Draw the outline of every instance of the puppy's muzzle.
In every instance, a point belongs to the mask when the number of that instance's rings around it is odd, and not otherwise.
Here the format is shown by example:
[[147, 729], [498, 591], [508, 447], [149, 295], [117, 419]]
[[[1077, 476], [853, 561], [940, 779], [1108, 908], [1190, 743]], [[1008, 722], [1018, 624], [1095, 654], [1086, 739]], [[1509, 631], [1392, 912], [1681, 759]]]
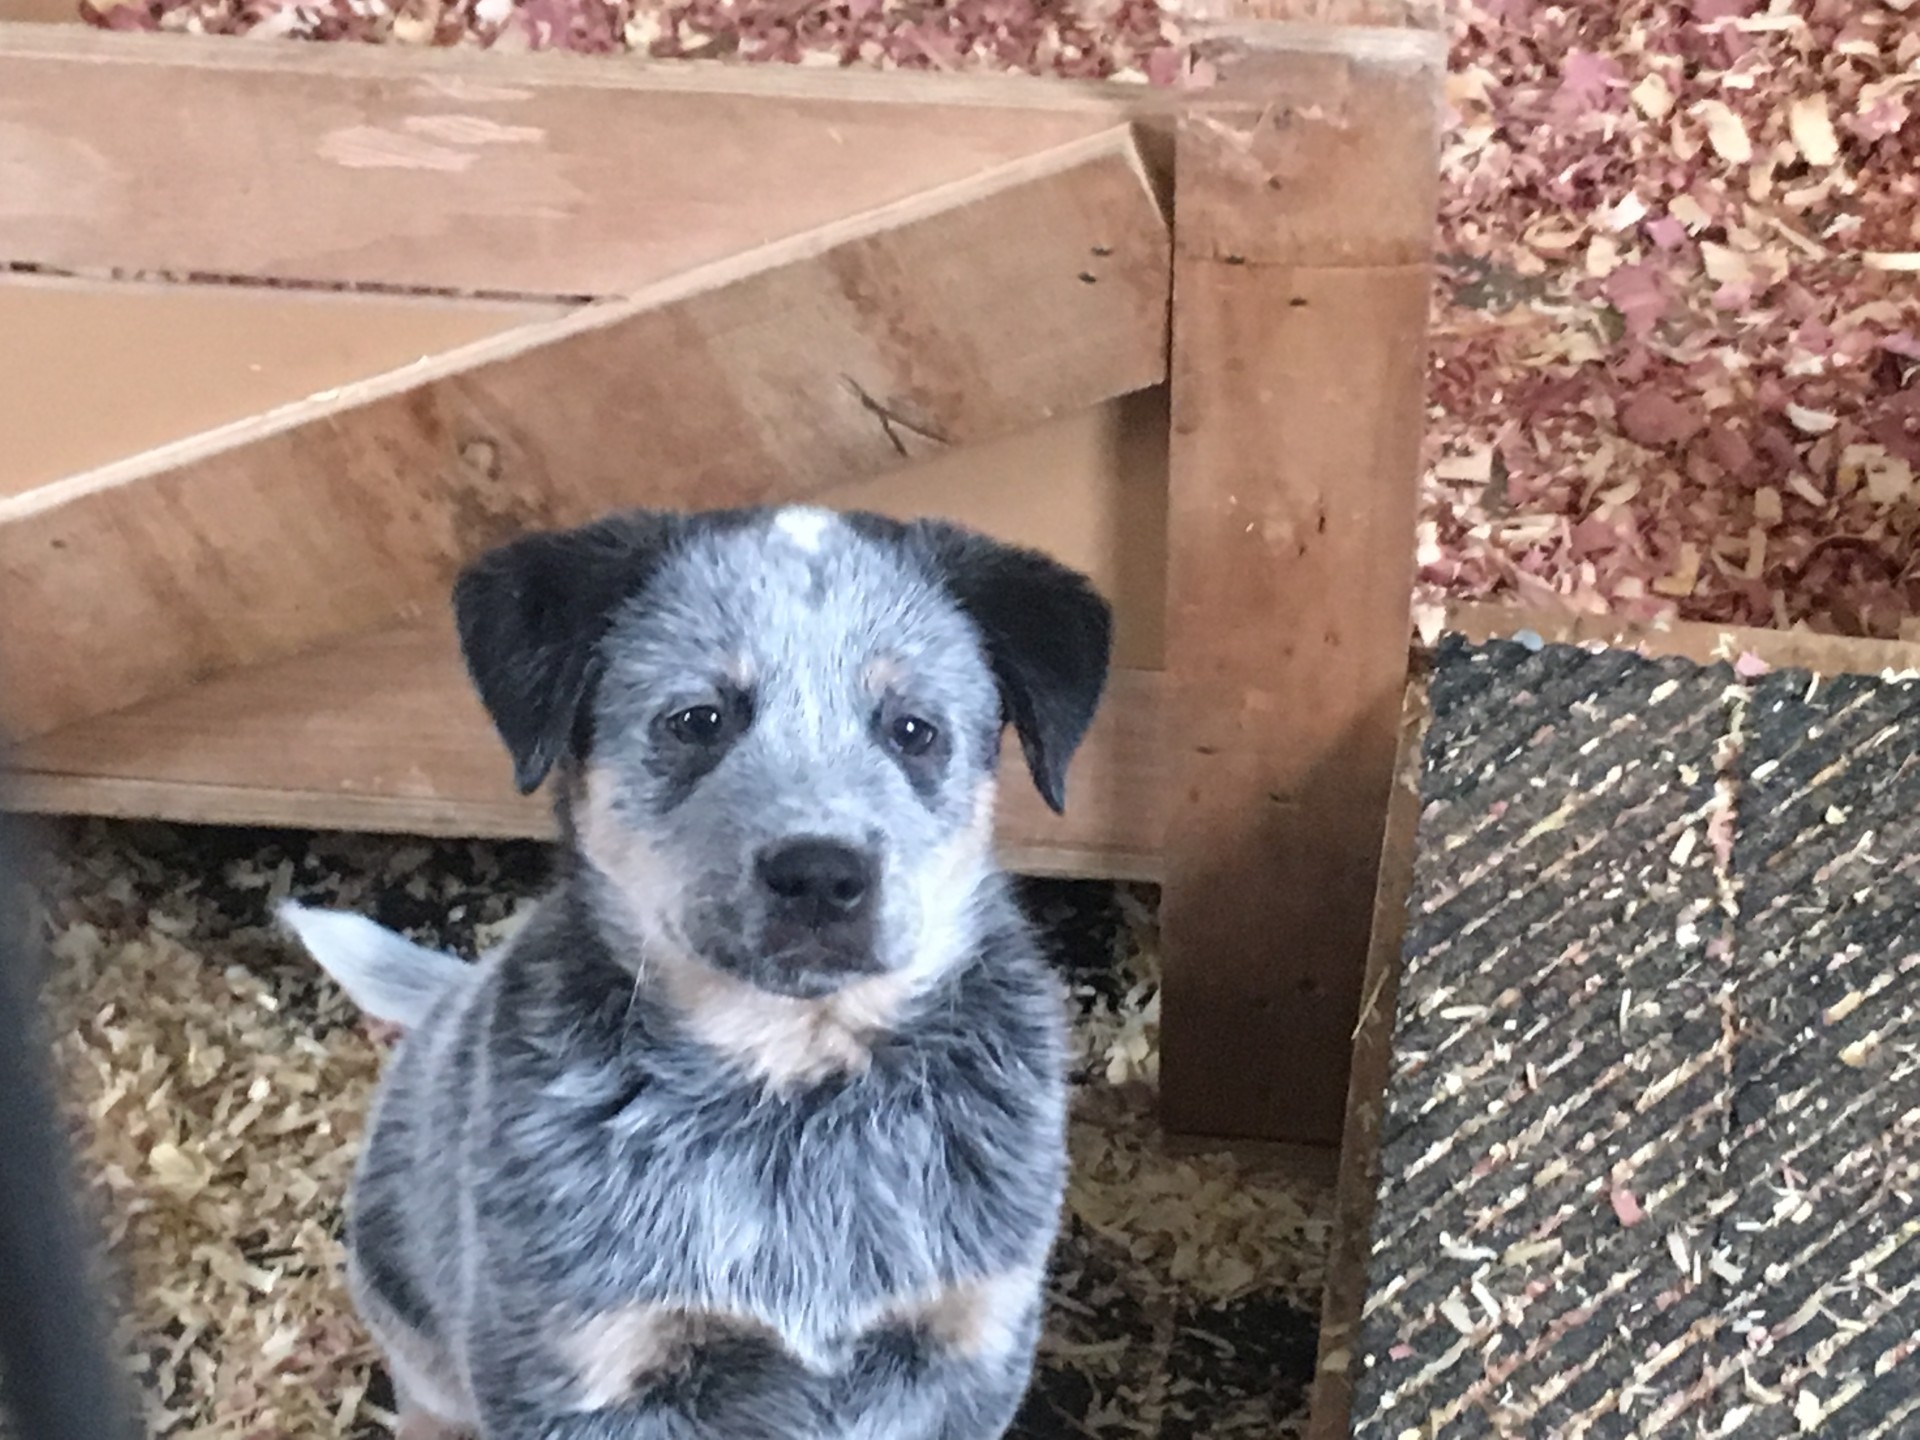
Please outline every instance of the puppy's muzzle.
[[784, 922], [819, 931], [862, 921], [869, 912], [877, 878], [871, 858], [850, 846], [825, 839], [806, 838], [784, 842], [762, 852], [756, 862], [756, 875], [767, 897], [770, 914]]
[[865, 970], [872, 966], [872, 921], [879, 885], [878, 867], [869, 853], [840, 842], [814, 836], [785, 840], [762, 850], [755, 862], [755, 874], [765, 908], [770, 946], [776, 953], [790, 953], [804, 963], [846, 970]]

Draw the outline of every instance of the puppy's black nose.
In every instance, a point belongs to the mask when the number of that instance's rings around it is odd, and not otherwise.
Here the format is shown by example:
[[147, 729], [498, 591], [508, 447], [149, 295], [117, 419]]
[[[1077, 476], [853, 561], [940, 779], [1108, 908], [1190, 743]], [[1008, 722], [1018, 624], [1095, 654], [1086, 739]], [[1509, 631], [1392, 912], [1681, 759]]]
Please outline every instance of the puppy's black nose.
[[854, 919], [866, 909], [874, 887], [874, 868], [870, 859], [860, 851], [835, 841], [811, 838], [785, 842], [761, 852], [755, 865], [760, 883], [777, 902], [808, 923], [817, 925]]

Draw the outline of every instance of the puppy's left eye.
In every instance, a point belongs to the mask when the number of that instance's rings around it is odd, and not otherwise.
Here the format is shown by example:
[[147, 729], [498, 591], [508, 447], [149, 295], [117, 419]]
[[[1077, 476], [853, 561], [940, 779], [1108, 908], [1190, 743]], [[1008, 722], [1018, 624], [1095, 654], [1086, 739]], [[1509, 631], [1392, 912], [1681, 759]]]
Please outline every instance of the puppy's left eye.
[[668, 724], [675, 737], [689, 744], [708, 745], [720, 740], [726, 719], [718, 707], [702, 705], [689, 708], [669, 717]]
[[904, 715], [893, 718], [888, 727], [888, 737], [894, 748], [904, 755], [911, 757], [924, 755], [931, 749], [938, 737], [938, 731], [931, 723], [917, 716]]

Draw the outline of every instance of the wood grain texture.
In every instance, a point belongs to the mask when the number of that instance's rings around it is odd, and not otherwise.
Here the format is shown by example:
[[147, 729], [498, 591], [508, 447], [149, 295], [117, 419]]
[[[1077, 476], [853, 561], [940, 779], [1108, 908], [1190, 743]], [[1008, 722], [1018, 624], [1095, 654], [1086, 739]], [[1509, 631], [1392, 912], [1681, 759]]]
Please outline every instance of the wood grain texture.
[[[426, 623], [352, 639], [338, 646], [226, 677], [18, 746], [10, 753], [0, 803], [22, 810], [207, 822], [473, 836], [550, 836], [548, 801], [516, 794], [505, 752], [468, 684], [449, 623]], [[1154, 672], [1121, 670], [1070, 776], [1067, 816], [1054, 817], [1027, 782], [1017, 746], [1009, 742], [1004, 764], [998, 841], [1006, 861], [1024, 871], [1150, 879], [1157, 873], [1160, 679]]]
[[652, 66], [551, 56], [474, 55], [379, 46], [235, 44], [233, 40], [0, 26], [0, 262], [78, 273], [145, 271], [516, 296], [605, 297], [954, 182], [1112, 127], [1127, 117], [1122, 88], [1062, 94], [1041, 82], [878, 85], [772, 76], [772, 83], [696, 65]]
[[1352, 27], [1437, 29], [1445, 22], [1445, 0], [1183, 0], [1180, 12], [1183, 22], [1204, 32], [1281, 23], [1347, 28]]
[[[12, 494], [372, 375], [408, 360], [543, 317], [541, 308], [476, 301], [337, 294], [236, 287], [62, 281], [0, 276], [0, 430], [0, 496]], [[1116, 609], [1115, 664], [1157, 669], [1162, 652], [1167, 422], [1165, 386], [1157, 386], [996, 439], [946, 451], [816, 496], [820, 504], [903, 515], [942, 515], [1022, 543], [1036, 543], [1091, 576]], [[98, 396], [83, 425], [74, 423], [76, 396]]]
[[1401, 950], [1406, 928], [1419, 808], [1419, 767], [1427, 717], [1424, 683], [1415, 681], [1406, 693], [1376, 890], [1361, 1009], [1353, 1037], [1348, 1096], [1335, 1181], [1335, 1207], [1306, 1440], [1347, 1440], [1353, 1385], [1353, 1347], [1366, 1294], [1370, 1233], [1378, 1186], [1379, 1124], [1389, 1069]]
[[1270, 102], [1188, 116], [1178, 133], [1167, 642], [1169, 730], [1162, 1103], [1171, 1130], [1336, 1145], [1343, 1127], [1350, 1039], [1358, 1010], [1407, 659], [1429, 270], [1436, 192], [1438, 63], [1337, 57], [1331, 78], [1326, 57], [1270, 54], [1229, 79], [1246, 91], [1297, 94], [1303, 69], [1315, 76], [1313, 103]]
[[0, 23], [62, 24], [77, 27], [82, 23], [77, 6], [66, 0], [0, 0]]
[[622, 505], [704, 506], [795, 498], [888, 469], [905, 459], [997, 436], [1158, 383], [1166, 375], [1167, 227], [1124, 127], [678, 278], [622, 302], [588, 308], [123, 464], [0, 501], [0, 670], [10, 675], [3, 720], [22, 739], [212, 676], [397, 623], [442, 600], [460, 563], [526, 527], [577, 522]]
[[559, 317], [564, 307], [380, 295], [348, 295], [244, 287], [59, 280], [0, 274], [0, 470], [0, 496], [14, 495], [181, 440], [529, 323]]
[[1817, 675], [1899, 673], [1920, 672], [1920, 642], [1686, 622], [1657, 626], [1565, 611], [1486, 602], [1451, 605], [1447, 614], [1447, 628], [1475, 642], [1514, 637], [1528, 631], [1547, 643], [1594, 645], [1633, 650], [1651, 656], [1669, 656], [1707, 663], [1749, 655], [1775, 669], [1806, 669]]

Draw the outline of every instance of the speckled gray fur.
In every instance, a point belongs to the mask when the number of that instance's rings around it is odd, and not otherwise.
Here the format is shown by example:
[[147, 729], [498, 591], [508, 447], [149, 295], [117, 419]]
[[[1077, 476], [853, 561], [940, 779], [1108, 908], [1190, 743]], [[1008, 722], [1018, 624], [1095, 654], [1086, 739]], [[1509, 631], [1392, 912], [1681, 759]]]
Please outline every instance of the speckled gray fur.
[[[554, 769], [569, 863], [533, 917], [503, 948], [458, 973], [395, 937], [301, 926], [313, 952], [360, 997], [404, 996], [414, 1023], [383, 1080], [349, 1205], [353, 1291], [411, 1414], [502, 1440], [984, 1440], [1004, 1434], [1028, 1382], [1065, 1178], [1064, 999], [987, 848], [984, 825], [1003, 724], [1013, 723], [1041, 793], [1060, 804], [1064, 772], [1097, 703], [1108, 659], [1108, 611], [1078, 575], [948, 526], [752, 510], [691, 517], [636, 514], [502, 548], [464, 576], [455, 598], [469, 667], [528, 789]], [[795, 926], [756, 879], [758, 859], [796, 837], [836, 842], [872, 862], [873, 903], [859, 925]], [[727, 1028], [791, 1014], [839, 1016], [841, 996], [869, 993], [840, 1048], [775, 1061]], [[723, 714], [722, 743], [685, 744], [671, 723], [695, 706]], [[896, 744], [906, 715], [937, 735], [923, 754]], [[594, 1383], [581, 1367], [582, 1337], [618, 1383]], [[421, 966], [444, 978], [437, 998], [419, 1003]]]

